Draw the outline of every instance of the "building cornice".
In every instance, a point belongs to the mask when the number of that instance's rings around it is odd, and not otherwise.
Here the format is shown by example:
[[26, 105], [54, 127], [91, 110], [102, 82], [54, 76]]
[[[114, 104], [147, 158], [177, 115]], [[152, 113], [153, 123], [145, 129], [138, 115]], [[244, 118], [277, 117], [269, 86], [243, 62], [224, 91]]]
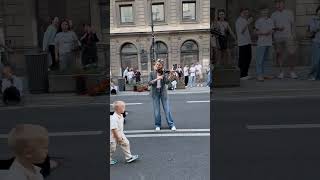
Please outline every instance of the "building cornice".
[[[156, 31], [155, 34], [170, 34], [187, 33], [193, 33], [198, 32], [196, 33], [203, 32], [208, 32], [209, 34], [210, 30], [211, 29], [195, 29], [193, 30], [178, 30], [162, 31]], [[120, 33], [110, 33], [110, 36], [124, 36], [141, 35], [151, 35], [151, 32], [122, 32]]]

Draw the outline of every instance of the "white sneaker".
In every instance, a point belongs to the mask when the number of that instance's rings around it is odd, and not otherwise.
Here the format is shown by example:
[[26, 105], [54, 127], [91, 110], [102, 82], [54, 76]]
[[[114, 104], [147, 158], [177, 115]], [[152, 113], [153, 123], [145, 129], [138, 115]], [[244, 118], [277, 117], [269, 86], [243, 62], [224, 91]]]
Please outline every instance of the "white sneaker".
[[282, 71], [278, 76], [279, 79], [283, 79], [284, 77], [284, 73]]
[[317, 79], [315, 77], [312, 77], [307, 80], [314, 81]]
[[245, 77], [240, 78], [240, 80], [249, 80], [250, 77], [249, 76], [245, 76]]
[[298, 77], [295, 72], [291, 72], [290, 75], [292, 79], [297, 79]]
[[156, 129], [156, 131], [160, 131], [160, 127], [156, 127], [155, 131]]
[[176, 127], [174, 125], [171, 129], [172, 131], [176, 131]]

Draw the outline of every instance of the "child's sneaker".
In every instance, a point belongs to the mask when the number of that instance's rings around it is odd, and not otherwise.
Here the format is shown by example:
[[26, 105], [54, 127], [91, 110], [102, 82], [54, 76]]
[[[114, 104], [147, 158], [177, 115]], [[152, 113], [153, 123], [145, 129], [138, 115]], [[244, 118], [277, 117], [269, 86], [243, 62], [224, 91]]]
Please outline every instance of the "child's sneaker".
[[155, 129], [156, 131], [160, 131], [160, 127], [156, 127]]
[[131, 158], [126, 160], [127, 163], [130, 163], [138, 159], [139, 157], [139, 155], [132, 155], [132, 157]]
[[111, 160], [110, 163], [110, 165], [114, 165], [117, 164], [117, 160]]

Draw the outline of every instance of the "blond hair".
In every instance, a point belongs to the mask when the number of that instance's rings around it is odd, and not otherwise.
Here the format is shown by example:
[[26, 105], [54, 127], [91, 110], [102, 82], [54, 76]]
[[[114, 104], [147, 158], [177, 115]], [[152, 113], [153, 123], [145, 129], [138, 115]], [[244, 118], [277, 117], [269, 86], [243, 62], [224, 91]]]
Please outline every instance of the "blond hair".
[[47, 129], [39, 125], [25, 124], [21, 124], [19, 125], [18, 125], [10, 131], [8, 138], [8, 145], [11, 150], [17, 155], [22, 155], [22, 154], [26, 148], [34, 146], [34, 144], [38, 141], [44, 140], [48, 141], [48, 133]]
[[121, 106], [125, 106], [125, 102], [123, 101], [115, 101], [113, 104], [113, 108], [115, 111], [117, 107]]

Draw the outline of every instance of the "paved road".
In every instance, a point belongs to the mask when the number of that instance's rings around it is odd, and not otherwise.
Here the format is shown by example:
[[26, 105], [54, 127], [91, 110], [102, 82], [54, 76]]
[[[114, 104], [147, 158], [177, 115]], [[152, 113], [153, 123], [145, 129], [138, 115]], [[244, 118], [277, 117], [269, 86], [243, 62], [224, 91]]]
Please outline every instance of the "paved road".
[[[114, 158], [121, 160], [119, 164], [112, 166], [110, 170], [111, 180], [120, 180], [124, 179], [133, 180], [190, 180], [206, 180], [210, 179], [210, 137], [202, 134], [209, 134], [210, 121], [209, 104], [209, 94], [195, 94], [191, 95], [186, 94], [184, 95], [171, 95], [169, 96], [175, 122], [178, 129], [184, 129], [184, 132], [177, 132], [149, 133], [142, 133], [144, 137], [137, 138], [129, 138], [132, 145], [133, 152], [141, 155], [142, 159], [134, 164], [124, 164], [122, 155], [118, 152]], [[152, 102], [149, 96], [130, 96], [126, 97], [111, 97], [111, 103], [115, 100], [123, 100], [128, 103], [143, 103], [141, 104], [126, 106], [129, 113], [126, 126], [126, 130], [130, 131], [135, 130], [153, 130], [154, 126]], [[168, 129], [163, 115], [163, 129]], [[160, 135], [155, 137], [150, 137], [150, 135]], [[159, 136], [164, 133], [166, 136]], [[166, 137], [172, 135], [175, 137]], [[200, 137], [196, 135], [200, 133]], [[200, 130], [203, 132], [196, 132]]]
[[[129, 139], [132, 144], [132, 151], [141, 155], [142, 160], [130, 165], [124, 163], [122, 154], [117, 153], [115, 157], [120, 160], [120, 163], [111, 168], [111, 180], [136, 179], [156, 180], [171, 179], [194, 179], [205, 180], [209, 179], [209, 169], [210, 165], [209, 146], [210, 141], [209, 132], [210, 121], [209, 120], [209, 94], [188, 95], [184, 94], [182, 95], [170, 95], [172, 107], [177, 128], [186, 130], [173, 133], [163, 130], [161, 134], [153, 132], [153, 120], [151, 102], [149, 96], [121, 97], [112, 97], [112, 101], [119, 98], [130, 103], [142, 103], [138, 105], [128, 105], [127, 109], [130, 113], [125, 127], [128, 132]], [[6, 144], [5, 134], [17, 123], [32, 123], [44, 125], [51, 132], [50, 155], [66, 158], [62, 167], [58, 169], [48, 178], [49, 180], [60, 179], [75, 179], [79, 180], [106, 179], [108, 173], [107, 168], [108, 159], [106, 159], [107, 147], [107, 136], [104, 131], [107, 129], [107, 105], [97, 104], [84, 105], [70, 104], [63, 106], [59, 105], [49, 106], [37, 105], [24, 108], [0, 108], [0, 114], [1, 118], [0, 125], [0, 159], [10, 157]], [[142, 132], [134, 132], [134, 130], [142, 130]], [[163, 120], [164, 129], [166, 124]]]
[[270, 97], [266, 99], [247, 99], [243, 98], [236, 101], [227, 98], [213, 101], [211, 107], [211, 112], [213, 112], [214, 124], [212, 124], [214, 131], [214, 138], [211, 138], [211, 145], [214, 145], [212, 159], [213, 164], [211, 167], [213, 179], [217, 180], [221, 179], [226, 180], [242, 179], [251, 180], [297, 180], [306, 179], [311, 180], [320, 178], [320, 144], [318, 140], [320, 133], [319, 129], [320, 125], [319, 112], [320, 97], [301, 97], [288, 98]]
[[[95, 106], [82, 107], [75, 106], [71, 107], [33, 108], [9, 110], [1, 110], [0, 113], [1, 117], [0, 128], [1, 139], [0, 137], [0, 158], [3, 159], [10, 157], [6, 143], [6, 139], [1, 136], [7, 133], [17, 123], [31, 123], [44, 125], [52, 133], [58, 133], [59, 136], [54, 136], [50, 137], [50, 155], [66, 158], [65, 159], [63, 166], [55, 171], [48, 179], [50, 180], [59, 179], [63, 180], [68, 179], [86, 180], [93, 179], [101, 179], [101, 177], [106, 177], [108, 173], [105, 169], [107, 168], [105, 157], [106, 150], [106, 133], [101, 133], [94, 136], [82, 131], [89, 131], [106, 130], [106, 106], [99, 105]], [[63, 132], [80, 132], [79, 136], [72, 134], [63, 134]]]

